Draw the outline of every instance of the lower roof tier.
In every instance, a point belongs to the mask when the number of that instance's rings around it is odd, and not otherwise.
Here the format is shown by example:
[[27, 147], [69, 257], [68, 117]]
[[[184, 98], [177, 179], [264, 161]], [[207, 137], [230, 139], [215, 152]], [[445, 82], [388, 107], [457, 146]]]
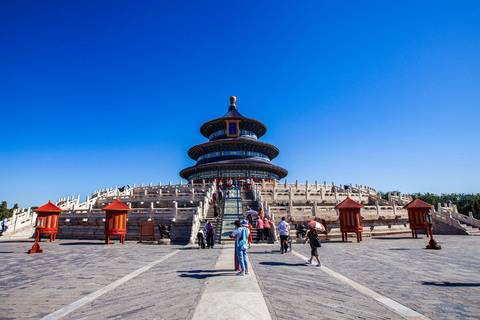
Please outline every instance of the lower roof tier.
[[264, 161], [250, 161], [226, 160], [227, 161], [222, 161], [193, 166], [185, 169], [180, 172], [180, 176], [186, 180], [191, 181], [214, 178], [230, 177], [235, 178], [255, 178], [279, 180], [287, 176], [288, 171], [280, 167], [265, 163], [261, 163]]

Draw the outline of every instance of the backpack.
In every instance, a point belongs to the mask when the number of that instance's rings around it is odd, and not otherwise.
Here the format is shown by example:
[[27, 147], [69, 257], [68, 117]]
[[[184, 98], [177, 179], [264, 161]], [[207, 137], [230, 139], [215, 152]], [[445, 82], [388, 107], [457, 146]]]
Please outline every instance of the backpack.
[[248, 237], [248, 233], [246, 228], [242, 227], [242, 231], [243, 231], [241, 236], [238, 242], [238, 246], [242, 247], [247, 243]]

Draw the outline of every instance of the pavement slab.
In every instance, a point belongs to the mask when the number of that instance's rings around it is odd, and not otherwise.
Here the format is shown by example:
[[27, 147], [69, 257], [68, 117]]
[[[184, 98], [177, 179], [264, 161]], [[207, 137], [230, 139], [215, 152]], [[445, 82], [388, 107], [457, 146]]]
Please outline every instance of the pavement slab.
[[[417, 239], [402, 237], [365, 238], [361, 243], [334, 241], [324, 242], [319, 250], [323, 266], [319, 268], [305, 263], [304, 257], [310, 257], [309, 245], [293, 244], [294, 253], [280, 254], [279, 245], [254, 244], [247, 254], [253, 274], [243, 277], [234, 276], [232, 247], [224, 246], [199, 250], [197, 246], [157, 245], [127, 242], [123, 245], [116, 242], [108, 246], [102, 241], [60, 239], [54, 242], [41, 242], [43, 254], [26, 254], [33, 244], [33, 240], [0, 242], [0, 301], [2, 308], [0, 319], [41, 319], [105, 288], [111, 289], [64, 315], [60, 319], [192, 319], [208, 308], [226, 317], [242, 319], [240, 309], [244, 309], [255, 317], [255, 310], [263, 309], [261, 318], [284, 319], [415, 319], [403, 315], [378, 299], [383, 296], [429, 319], [480, 319], [480, 237], [435, 235], [435, 239], [442, 246], [442, 250], [425, 250], [428, 240], [425, 236]], [[374, 292], [379, 296], [365, 294], [326, 272], [326, 268]], [[117, 281], [135, 274], [122, 283]], [[231, 312], [226, 313], [225, 301]]]

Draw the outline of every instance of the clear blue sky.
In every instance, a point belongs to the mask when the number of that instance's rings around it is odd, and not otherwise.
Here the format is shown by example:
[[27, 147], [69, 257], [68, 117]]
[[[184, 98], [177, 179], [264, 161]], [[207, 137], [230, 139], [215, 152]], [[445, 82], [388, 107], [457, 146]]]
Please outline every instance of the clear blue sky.
[[480, 170], [480, 1], [105, 1], [27, 1], [7, 0], [0, 3], [0, 199], [24, 207], [43, 204], [49, 200], [80, 194], [83, 200], [96, 189], [136, 183], [178, 183], [180, 170], [195, 163], [186, 155], [189, 148], [206, 140], [198, 130], [203, 123], [226, 114], [231, 94], [237, 96], [237, 105], [241, 114], [265, 122], [268, 130], [262, 140], [278, 147], [281, 153], [274, 163], [289, 170], [288, 180], [363, 184], [382, 191], [423, 192], [479, 192]]

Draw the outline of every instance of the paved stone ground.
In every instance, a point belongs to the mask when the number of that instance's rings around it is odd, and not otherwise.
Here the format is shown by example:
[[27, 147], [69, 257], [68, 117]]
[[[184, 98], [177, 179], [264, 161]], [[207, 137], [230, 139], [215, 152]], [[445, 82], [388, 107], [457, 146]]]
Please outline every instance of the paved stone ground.
[[[326, 242], [319, 250], [322, 262], [326, 268], [308, 265], [294, 253], [280, 255], [278, 245], [253, 245], [249, 257], [273, 319], [303, 319], [315, 317], [321, 319], [402, 319], [402, 316], [369, 296], [363, 294], [325, 272], [328, 268], [431, 319], [480, 319], [480, 237], [466, 236], [439, 236], [435, 239], [443, 246], [441, 251], [423, 249], [429, 239], [393, 238], [367, 238], [361, 243]], [[129, 242], [107, 246], [101, 241], [59, 240], [53, 243], [41, 242], [43, 254], [25, 254], [34, 242], [30, 240], [25, 242], [0, 242], [0, 303], [2, 307], [0, 319], [39, 319], [92, 294], [150, 264], [143, 272], [66, 315], [62, 319], [191, 319], [210, 278], [224, 276], [225, 270], [219, 273], [215, 268], [222, 246], [207, 250], [199, 250], [194, 246], [163, 246]], [[294, 251], [309, 258], [309, 245], [294, 244]], [[166, 260], [160, 260], [170, 254], [174, 254]]]

